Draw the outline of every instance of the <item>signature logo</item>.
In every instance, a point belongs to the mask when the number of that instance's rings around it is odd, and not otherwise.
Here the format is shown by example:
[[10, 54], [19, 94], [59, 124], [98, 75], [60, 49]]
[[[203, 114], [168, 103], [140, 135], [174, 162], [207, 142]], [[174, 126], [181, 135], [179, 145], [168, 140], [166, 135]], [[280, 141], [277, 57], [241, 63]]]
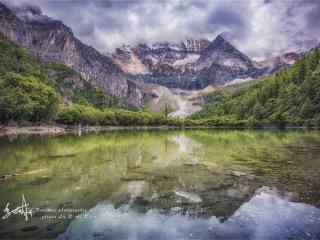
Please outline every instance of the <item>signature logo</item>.
[[6, 214], [2, 216], [3, 221], [4, 219], [8, 219], [11, 215], [20, 215], [24, 217], [26, 222], [27, 221], [29, 220], [29, 217], [32, 217], [32, 210], [33, 209], [29, 208], [29, 204], [26, 200], [24, 194], [22, 194], [22, 198], [21, 205], [17, 207], [14, 209], [10, 210], [9, 205], [10, 207], [10, 205], [9, 201], [6, 205], [6, 206], [3, 211]]

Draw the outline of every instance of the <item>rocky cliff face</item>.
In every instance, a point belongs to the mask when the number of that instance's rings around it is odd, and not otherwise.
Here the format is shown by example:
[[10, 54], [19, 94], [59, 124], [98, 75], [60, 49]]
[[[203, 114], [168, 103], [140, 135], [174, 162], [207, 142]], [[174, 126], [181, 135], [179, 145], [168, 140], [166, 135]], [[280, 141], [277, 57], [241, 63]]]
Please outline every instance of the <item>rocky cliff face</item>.
[[140, 44], [134, 47], [126, 46], [117, 49], [113, 55], [113, 58], [118, 65], [126, 72], [130, 74], [148, 74], [159, 71], [164, 68], [167, 71], [175, 71], [183, 74], [194, 63], [195, 63], [200, 56], [201, 52], [205, 50], [209, 46], [209, 41], [205, 40], [198, 40], [190, 39], [178, 44], [162, 43], [157, 43], [150, 46], [146, 44]]
[[209, 45], [210, 43], [211, 42], [205, 39], [195, 40], [197, 39], [188, 39], [182, 43], [182, 45], [185, 49], [188, 52], [199, 53], [199, 54], [203, 52]]
[[116, 49], [113, 55], [114, 60], [123, 71], [130, 75], [130, 78], [141, 82], [158, 84], [173, 88], [189, 88], [190, 83], [192, 78], [195, 76], [194, 65], [200, 56], [201, 52], [209, 45], [209, 41], [203, 40], [194, 40], [190, 39], [177, 44], [165, 43], [157, 43], [150, 46], [146, 44], [139, 44], [133, 47], [126, 46]]
[[[0, 3], [0, 32], [6, 36], [7, 38], [21, 46], [26, 48], [46, 62], [60, 62], [65, 64], [80, 73], [83, 78], [92, 84], [103, 88], [109, 94], [122, 98], [130, 100], [129, 104], [137, 106], [141, 106], [144, 100], [140, 97], [144, 94], [136, 88], [134, 83], [128, 83], [128, 80], [122, 70], [114, 63], [112, 59], [101, 54], [93, 48], [84, 44], [75, 37], [70, 29], [61, 22], [49, 18], [43, 15], [39, 12], [34, 11], [24, 15], [11, 9]], [[134, 93], [134, 95], [129, 94]]]

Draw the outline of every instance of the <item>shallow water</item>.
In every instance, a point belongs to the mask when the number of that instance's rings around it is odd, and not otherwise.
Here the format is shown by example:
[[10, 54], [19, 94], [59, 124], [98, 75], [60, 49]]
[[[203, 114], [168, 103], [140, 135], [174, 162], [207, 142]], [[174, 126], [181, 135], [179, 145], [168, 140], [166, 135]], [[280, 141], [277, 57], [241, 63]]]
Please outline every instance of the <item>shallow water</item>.
[[197, 130], [175, 131], [122, 131], [82, 135], [1, 137], [0, 142], [0, 206], [3, 210], [9, 201], [11, 210], [20, 205], [23, 194], [33, 211], [33, 216], [26, 222], [23, 216], [17, 215], [11, 216], [7, 219], [0, 219], [0, 239], [17, 239], [21, 238], [40, 239], [52, 238], [67, 239], [320, 239], [320, 134], [315, 131], [279, 131]]

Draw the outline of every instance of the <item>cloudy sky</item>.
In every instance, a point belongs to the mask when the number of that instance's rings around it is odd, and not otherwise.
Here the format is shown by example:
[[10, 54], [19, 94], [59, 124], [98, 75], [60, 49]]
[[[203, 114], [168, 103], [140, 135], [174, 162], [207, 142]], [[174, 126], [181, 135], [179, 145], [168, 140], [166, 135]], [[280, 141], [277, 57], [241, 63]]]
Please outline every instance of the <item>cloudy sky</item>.
[[212, 40], [218, 33], [226, 33], [231, 42], [242, 51], [252, 57], [259, 58], [295, 49], [308, 48], [313, 45], [320, 37], [320, 0], [0, 0], [10, 2], [19, 5], [34, 5], [40, 7], [45, 15], [61, 20], [72, 29], [76, 36], [86, 43], [103, 52], [111, 51], [116, 47], [123, 44], [134, 44], [138, 42], [152, 43], [162, 41], [176, 42], [189, 38], [205, 38]]

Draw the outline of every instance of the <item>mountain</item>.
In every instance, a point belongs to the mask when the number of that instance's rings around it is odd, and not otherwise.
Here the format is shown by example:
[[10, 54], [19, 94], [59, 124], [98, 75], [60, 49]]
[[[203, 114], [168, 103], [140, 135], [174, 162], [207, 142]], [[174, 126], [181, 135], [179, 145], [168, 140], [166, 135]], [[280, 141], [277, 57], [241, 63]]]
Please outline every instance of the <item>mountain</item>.
[[0, 2], [0, 32], [9, 39], [21, 46], [30, 50], [33, 54], [37, 56], [45, 62], [59, 62], [64, 64], [79, 72], [83, 79], [89, 82], [93, 85], [101, 87], [108, 94], [125, 99], [129, 104], [140, 107], [143, 103], [143, 94], [134, 83], [129, 81], [123, 71], [114, 63], [112, 59], [101, 54], [93, 48], [84, 44], [73, 35], [72, 30], [59, 21], [53, 20], [41, 14], [41, 12], [31, 11], [24, 15], [19, 12], [15, 12]]
[[215, 40], [210, 43], [210, 44], [202, 54], [196, 63], [197, 69], [201, 69], [208, 68], [214, 63], [217, 65], [219, 65], [232, 68], [233, 69], [241, 70], [245, 71], [249, 69], [254, 67], [252, 62], [249, 57], [243, 54], [227, 41], [220, 35], [218, 35]]
[[112, 56], [115, 63], [134, 80], [146, 83], [160, 84], [169, 88], [194, 89], [202, 89], [210, 85], [224, 85], [236, 79], [254, 79], [264, 75], [273, 73], [284, 67], [291, 65], [299, 56], [293, 52], [267, 61], [256, 63], [237, 49], [219, 34], [212, 42], [202, 39], [198, 40], [194, 39], [190, 39], [180, 43], [174, 44], [166, 42], [164, 43], [157, 43], [150, 46], [146, 44], [139, 44], [136, 46], [125, 46], [116, 49]]
[[120, 48], [117, 48], [113, 55], [114, 60], [123, 71], [130, 75], [132, 79], [147, 83], [159, 84], [171, 88], [182, 88], [186, 89], [193, 88], [190, 86], [192, 79], [196, 77], [195, 64], [199, 58], [201, 53], [209, 46], [210, 42], [202, 39], [201, 40], [189, 39], [187, 40], [176, 44], [167, 42], [161, 43], [156, 43], [151, 45], [143, 44], [139, 44], [135, 46], [124, 46]]

